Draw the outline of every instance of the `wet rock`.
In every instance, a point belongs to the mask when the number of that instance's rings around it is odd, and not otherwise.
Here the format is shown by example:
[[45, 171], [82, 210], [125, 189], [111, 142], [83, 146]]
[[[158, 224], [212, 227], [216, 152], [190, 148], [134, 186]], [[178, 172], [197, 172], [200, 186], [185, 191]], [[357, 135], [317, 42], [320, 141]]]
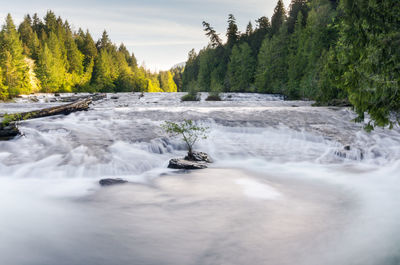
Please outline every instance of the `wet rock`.
[[100, 185], [103, 186], [110, 186], [114, 185], [123, 184], [127, 183], [129, 181], [120, 178], [112, 179], [113, 178], [109, 178], [107, 179], [101, 179], [99, 182]]
[[190, 161], [201, 161], [209, 163], [212, 163], [212, 160], [207, 153], [195, 151], [193, 151], [191, 156], [187, 155], [184, 159]]
[[350, 145], [346, 145], [348, 146], [344, 146], [344, 150], [348, 151], [352, 150], [351, 149]]
[[11, 123], [7, 125], [4, 125], [0, 124], [0, 140], [8, 140], [12, 139], [17, 136], [20, 135], [20, 132], [15, 124], [16, 123]]
[[55, 93], [54, 96], [56, 97], [60, 97], [60, 93]]
[[189, 170], [198, 169], [203, 169], [208, 167], [207, 164], [207, 162], [201, 161], [191, 161], [183, 159], [171, 159], [169, 162], [168, 168], [177, 169], [185, 169]]
[[111, 96], [111, 100], [112, 99], [116, 100], [120, 98], [117, 96]]

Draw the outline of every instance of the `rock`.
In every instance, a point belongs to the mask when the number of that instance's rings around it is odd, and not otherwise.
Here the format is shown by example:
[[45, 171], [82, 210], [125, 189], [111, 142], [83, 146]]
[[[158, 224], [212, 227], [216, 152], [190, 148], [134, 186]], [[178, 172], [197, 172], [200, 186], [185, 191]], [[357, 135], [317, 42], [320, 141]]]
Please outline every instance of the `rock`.
[[203, 161], [208, 163], [212, 163], [212, 160], [209, 156], [209, 155], [203, 152], [201, 152], [193, 151], [191, 156], [187, 155], [184, 159], [190, 161]]
[[56, 97], [60, 97], [60, 93], [55, 93], [54, 96]]
[[103, 186], [110, 186], [115, 185], [128, 183], [126, 182], [129, 182], [123, 179], [119, 178], [113, 179], [110, 178], [106, 179], [101, 179], [99, 182], [100, 185]]
[[116, 100], [120, 98], [117, 96], [111, 96], [111, 100], [112, 99]]
[[177, 169], [189, 169], [187, 170], [196, 169], [202, 169], [207, 168], [207, 162], [201, 161], [191, 161], [183, 159], [171, 159], [169, 162], [168, 168]]
[[344, 150], [348, 151], [352, 150], [351, 149], [350, 145], [346, 145], [348, 146], [344, 146]]
[[9, 140], [21, 134], [14, 122], [7, 125], [2, 125], [0, 122], [0, 140]]

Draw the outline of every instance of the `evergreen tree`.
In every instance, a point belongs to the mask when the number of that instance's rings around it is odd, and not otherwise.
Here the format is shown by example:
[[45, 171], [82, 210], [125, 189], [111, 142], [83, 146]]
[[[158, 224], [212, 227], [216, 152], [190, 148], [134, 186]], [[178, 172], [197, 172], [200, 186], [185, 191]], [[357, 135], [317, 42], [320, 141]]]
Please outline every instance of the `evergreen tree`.
[[254, 70], [255, 60], [252, 54], [250, 46], [246, 43], [242, 43], [241, 45], [235, 45], [232, 50], [232, 53], [230, 57], [230, 61], [228, 65], [228, 71], [227, 75], [228, 81], [230, 87], [230, 91], [235, 92], [253, 92], [251, 86], [253, 82]]
[[113, 63], [112, 58], [108, 51], [105, 49], [101, 49], [100, 53], [96, 59], [94, 69], [92, 81], [92, 83], [98, 87], [100, 91], [105, 92], [114, 92], [115, 86], [113, 82], [114, 81], [115, 73], [113, 73]]
[[308, 64], [307, 59], [307, 54], [305, 50], [305, 43], [308, 37], [304, 29], [303, 24], [303, 17], [302, 13], [298, 13], [297, 20], [294, 31], [290, 39], [289, 53], [288, 60], [288, 82], [287, 95], [291, 98], [295, 99], [305, 95], [300, 95], [300, 83], [305, 73]]
[[289, 33], [293, 33], [295, 29], [296, 22], [298, 21], [298, 15], [301, 14], [304, 19], [302, 21], [302, 26], [305, 26], [305, 23], [307, 19], [307, 13], [308, 9], [307, 4], [307, 0], [292, 0], [290, 6], [287, 22], [288, 31]]
[[229, 14], [228, 21], [228, 26], [226, 35], [227, 37], [227, 45], [230, 47], [234, 45], [238, 40], [239, 38], [239, 34], [238, 27], [236, 23], [236, 20], [233, 14]]
[[192, 82], [197, 80], [197, 78], [199, 70], [199, 62], [198, 57], [194, 49], [193, 49], [189, 52], [188, 56], [188, 60], [187, 60], [183, 76], [182, 77], [183, 88], [187, 89]]
[[252, 21], [250, 21], [247, 26], [246, 29], [246, 33], [245, 33], [247, 37], [253, 34], [253, 26], [251, 22]]
[[375, 125], [382, 126], [393, 123], [389, 115], [394, 114], [398, 123], [400, 119], [400, 54], [399, 50], [400, 38], [400, 6], [398, 1], [388, 0], [372, 0], [368, 1], [358, 0], [342, 0], [339, 7], [343, 13], [343, 17], [340, 27], [340, 38], [338, 44], [338, 61], [344, 68], [341, 87], [348, 90], [350, 102], [354, 105], [360, 121], [364, 119], [364, 113], [368, 112], [374, 121], [369, 123], [368, 130]]
[[23, 45], [20, 39], [19, 33], [17, 31], [11, 16], [12, 15], [8, 14], [6, 20], [6, 24], [4, 25], [0, 34], [0, 66], [2, 69], [4, 80], [4, 85], [8, 87], [8, 92], [10, 96], [15, 96], [21, 93], [26, 93], [30, 92], [31, 88], [31, 84], [29, 82], [29, 68], [23, 54]]
[[282, 27], [279, 33], [274, 36], [270, 39], [266, 37], [261, 47], [258, 57], [258, 61], [255, 80], [255, 84], [258, 92], [267, 93], [284, 93], [286, 90], [288, 76], [287, 75], [288, 64], [287, 60], [288, 50], [288, 44], [289, 40], [286, 28]]
[[0, 70], [0, 100], [7, 100], [9, 96], [8, 92], [8, 88], [4, 83], [3, 73], [1, 67]]
[[283, 3], [282, 0], [278, 0], [277, 4], [274, 10], [274, 13], [271, 19], [271, 33], [273, 34], [277, 34], [282, 26], [286, 19], [286, 11]]
[[42, 91], [47, 93], [56, 92], [65, 87], [65, 69], [62, 61], [57, 53], [53, 54], [52, 50], [48, 47], [47, 43], [45, 43], [39, 54], [38, 63], [36, 71], [37, 76], [41, 82], [42, 86]]
[[203, 22], [204, 31], [206, 32], [206, 37], [207, 35], [210, 39], [210, 43], [211, 47], [216, 48], [214, 47], [222, 46], [222, 41], [219, 36], [216, 32], [213, 27], [210, 26], [210, 24], [204, 21]]

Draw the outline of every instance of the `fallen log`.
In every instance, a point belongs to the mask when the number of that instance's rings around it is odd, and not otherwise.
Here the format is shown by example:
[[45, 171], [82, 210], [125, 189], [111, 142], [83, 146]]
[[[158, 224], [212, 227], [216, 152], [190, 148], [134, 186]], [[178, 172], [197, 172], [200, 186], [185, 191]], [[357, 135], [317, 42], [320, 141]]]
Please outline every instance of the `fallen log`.
[[16, 125], [16, 122], [24, 120], [39, 118], [58, 115], [67, 115], [73, 112], [81, 111], [85, 111], [89, 109], [89, 105], [93, 102], [91, 97], [87, 97], [86, 99], [79, 100], [73, 103], [44, 109], [27, 112], [11, 114], [7, 114], [3, 116], [3, 120], [0, 126], [0, 140], [7, 140], [11, 139], [20, 134], [20, 133]]
[[73, 103], [54, 107], [47, 108], [39, 110], [21, 113], [6, 115], [3, 118], [3, 123], [32, 119], [45, 117], [64, 114], [63, 115], [71, 114], [70, 113], [79, 111], [88, 110], [89, 106], [92, 102], [92, 98], [85, 98], [87, 99], [80, 100]]

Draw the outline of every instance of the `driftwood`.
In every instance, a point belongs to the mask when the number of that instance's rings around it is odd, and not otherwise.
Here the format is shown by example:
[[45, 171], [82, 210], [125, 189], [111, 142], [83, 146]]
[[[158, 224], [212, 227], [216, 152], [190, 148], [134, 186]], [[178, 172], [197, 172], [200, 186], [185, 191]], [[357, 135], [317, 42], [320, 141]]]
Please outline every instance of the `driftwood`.
[[59, 115], [67, 115], [73, 112], [81, 111], [85, 111], [89, 109], [89, 106], [92, 102], [94, 96], [96, 101], [102, 99], [106, 96], [102, 94], [86, 97], [70, 104], [63, 105], [44, 109], [27, 112], [7, 115], [4, 115], [2, 124], [0, 122], [0, 140], [7, 140], [11, 139], [20, 134], [20, 133], [16, 125], [16, 122], [24, 120]]

